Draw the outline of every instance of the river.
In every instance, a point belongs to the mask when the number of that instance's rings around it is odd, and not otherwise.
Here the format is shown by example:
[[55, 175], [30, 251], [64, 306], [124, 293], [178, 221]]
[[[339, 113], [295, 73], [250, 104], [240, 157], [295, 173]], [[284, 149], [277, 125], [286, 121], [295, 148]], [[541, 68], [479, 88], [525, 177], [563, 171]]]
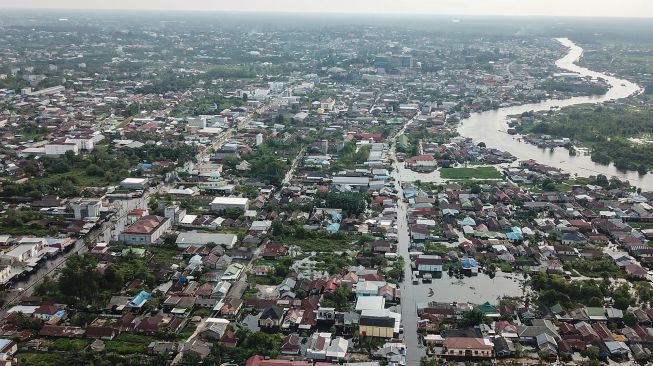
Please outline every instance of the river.
[[621, 172], [612, 165], [602, 165], [591, 161], [590, 156], [580, 154], [576, 156], [569, 156], [568, 150], [559, 147], [554, 150], [537, 148], [537, 146], [518, 140], [519, 136], [512, 136], [507, 133], [507, 124], [508, 116], [530, 111], [548, 110], [552, 107], [562, 107], [587, 103], [598, 103], [627, 97], [642, 91], [641, 87], [629, 81], [578, 66], [576, 62], [582, 57], [583, 49], [567, 38], [558, 38], [557, 41], [569, 48], [568, 54], [555, 62], [558, 67], [565, 70], [594, 78], [603, 78], [610, 86], [606, 94], [598, 96], [575, 97], [567, 99], [550, 99], [542, 102], [510, 107], [473, 114], [463, 121], [457, 131], [463, 136], [471, 138], [476, 142], [484, 142], [487, 146], [510, 152], [520, 160], [532, 159], [544, 164], [562, 169], [569, 173], [584, 176], [602, 174], [609, 177], [615, 176], [647, 191], [653, 191], [653, 173], [641, 176], [636, 172]]

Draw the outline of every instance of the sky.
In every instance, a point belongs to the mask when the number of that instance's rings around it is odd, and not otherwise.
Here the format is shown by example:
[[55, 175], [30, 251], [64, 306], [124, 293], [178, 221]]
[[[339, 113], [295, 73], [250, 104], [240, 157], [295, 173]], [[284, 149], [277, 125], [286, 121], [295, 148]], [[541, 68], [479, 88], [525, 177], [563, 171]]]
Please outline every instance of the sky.
[[0, 0], [0, 8], [90, 9], [128, 9], [151, 10], [196, 10], [229, 11], [282, 12], [353, 13], [422, 14], [463, 15], [535, 16], [566, 16], [627, 17], [653, 17], [653, 0], [327, 0], [154, 0], [24, 0], [18, 1]]

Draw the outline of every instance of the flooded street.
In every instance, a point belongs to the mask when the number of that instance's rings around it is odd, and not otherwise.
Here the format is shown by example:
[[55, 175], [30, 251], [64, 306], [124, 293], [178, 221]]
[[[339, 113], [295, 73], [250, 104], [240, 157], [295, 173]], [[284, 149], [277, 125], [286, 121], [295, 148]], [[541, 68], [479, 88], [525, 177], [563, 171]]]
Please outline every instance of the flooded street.
[[[626, 173], [619, 172], [612, 166], [604, 166], [592, 162], [589, 156], [570, 157], [567, 150], [560, 148], [553, 151], [540, 149], [533, 145], [521, 142], [507, 133], [507, 116], [533, 110], [542, 110], [584, 103], [594, 103], [621, 98], [640, 92], [641, 88], [636, 84], [607, 75], [592, 71], [575, 65], [582, 55], [583, 50], [565, 37], [557, 40], [570, 49], [568, 54], [556, 62], [560, 68], [587, 76], [606, 79], [611, 87], [604, 96], [579, 97], [562, 100], [550, 100], [538, 103], [506, 108], [474, 114], [462, 123], [458, 130], [462, 136], [470, 137], [476, 142], [485, 142], [487, 146], [510, 152], [520, 160], [533, 159], [541, 163], [560, 168], [568, 172], [582, 176], [603, 174], [629, 180], [631, 184], [647, 189], [653, 190], [653, 175], [639, 176], [636, 172]], [[398, 243], [398, 253], [406, 259], [405, 279], [401, 287], [402, 293], [401, 313], [404, 330], [404, 341], [407, 347], [407, 365], [418, 365], [421, 357], [425, 355], [425, 349], [420, 346], [417, 335], [417, 305], [432, 302], [466, 302], [483, 305], [486, 301], [496, 305], [502, 296], [522, 296], [524, 292], [522, 275], [498, 272], [493, 279], [483, 273], [473, 277], [466, 277], [462, 279], [452, 278], [445, 272], [442, 277], [426, 284], [413, 284], [409, 255], [410, 239], [407, 218], [408, 205], [400, 199], [397, 207]], [[392, 174], [399, 197], [403, 198], [402, 182], [420, 181], [442, 183], [440, 172], [418, 173], [405, 168], [403, 163], [396, 162], [394, 143], [391, 152], [394, 162]], [[405, 127], [397, 135], [403, 133]], [[412, 120], [405, 124], [412, 124]]]
[[[432, 283], [415, 285], [412, 285], [409, 290], [417, 303], [427, 303], [433, 301], [450, 303], [453, 302], [467, 302], [475, 304], [481, 304], [487, 302], [492, 304], [496, 304], [498, 299], [505, 296], [511, 297], [522, 296], [523, 292], [521, 284], [524, 278], [519, 274], [506, 274], [498, 272], [493, 279], [483, 273], [473, 277], [465, 277], [461, 279], [450, 277], [445, 272], [441, 279], [434, 279]], [[429, 297], [432, 288], [434, 295]], [[404, 292], [403, 296], [407, 296]]]

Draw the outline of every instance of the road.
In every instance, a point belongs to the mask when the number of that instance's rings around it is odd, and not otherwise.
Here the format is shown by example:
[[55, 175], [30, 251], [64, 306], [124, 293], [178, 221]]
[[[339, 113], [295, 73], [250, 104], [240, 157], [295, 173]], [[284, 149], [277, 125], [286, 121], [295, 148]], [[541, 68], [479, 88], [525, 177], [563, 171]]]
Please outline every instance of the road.
[[204, 151], [198, 154], [197, 161], [203, 161], [210, 152], [221, 146], [229, 139], [240, 129], [245, 127], [253, 121], [255, 115], [259, 115], [268, 111], [272, 106], [281, 104], [283, 95], [295, 85], [295, 81], [288, 84], [285, 88], [276, 95], [267, 101], [265, 105], [259, 107], [252, 113], [248, 114], [233, 126], [223, 132], [214, 140], [207, 147]]
[[292, 162], [290, 167], [281, 183], [281, 188], [276, 192], [275, 197], [278, 200], [281, 196], [281, 189], [289, 184], [292, 178], [297, 167], [299, 162], [303, 156], [305, 152], [306, 147], [303, 147], [298, 153], [297, 155]]
[[67, 258], [75, 254], [81, 254], [86, 253], [88, 249], [85, 244], [85, 240], [92, 242], [103, 241], [108, 242], [113, 239], [116, 239], [119, 233], [123, 231], [127, 224], [127, 216], [129, 212], [135, 208], [144, 208], [146, 207], [150, 192], [146, 192], [142, 197], [125, 200], [115, 201], [118, 205], [118, 209], [115, 215], [117, 219], [114, 221], [105, 222], [98, 228], [94, 230], [83, 239], [77, 239], [73, 245], [72, 249], [52, 259], [44, 261], [36, 271], [29, 276], [22, 279], [14, 283], [11, 287], [14, 289], [22, 288], [22, 291], [11, 291], [4, 294], [4, 303], [0, 310], [0, 317], [3, 317], [10, 306], [22, 296], [31, 296], [37, 284], [41, 282], [46, 276], [50, 276], [65, 263]]
[[402, 296], [401, 303], [402, 324], [404, 328], [403, 336], [407, 351], [406, 356], [406, 365], [410, 366], [419, 365], [421, 358], [426, 355], [424, 348], [420, 345], [417, 332], [417, 306], [415, 293], [422, 290], [413, 285], [411, 263], [409, 255], [410, 241], [408, 221], [407, 222], [408, 205], [403, 200], [404, 195], [402, 185], [404, 178], [403, 168], [396, 158], [396, 138], [403, 134], [405, 130], [413, 121], [411, 118], [404, 126], [391, 140], [390, 157], [393, 162], [393, 169], [391, 174], [394, 180], [395, 188], [398, 192], [397, 213], [398, 254], [405, 259], [404, 276], [404, 280], [401, 286], [401, 292]]

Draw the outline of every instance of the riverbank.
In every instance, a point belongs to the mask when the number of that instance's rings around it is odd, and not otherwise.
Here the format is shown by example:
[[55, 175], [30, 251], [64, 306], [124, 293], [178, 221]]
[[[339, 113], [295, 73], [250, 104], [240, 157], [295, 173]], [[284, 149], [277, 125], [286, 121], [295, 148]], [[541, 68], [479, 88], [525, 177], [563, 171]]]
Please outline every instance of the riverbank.
[[497, 148], [509, 152], [520, 160], [527, 160], [532, 159], [543, 164], [559, 168], [573, 175], [587, 177], [593, 175], [602, 174], [609, 177], [615, 176], [645, 190], [653, 190], [653, 175], [640, 176], [637, 172], [621, 172], [613, 165], [602, 165], [592, 161], [590, 157], [582, 155], [570, 156], [568, 151], [563, 148], [549, 149], [545, 150], [524, 142], [519, 138], [508, 134], [508, 117], [530, 111], [547, 110], [580, 104], [589, 103], [594, 104], [606, 101], [624, 98], [641, 92], [642, 88], [638, 85], [628, 81], [581, 67], [575, 64], [582, 56], [584, 50], [568, 39], [559, 37], [558, 42], [569, 48], [568, 54], [556, 62], [557, 66], [564, 70], [577, 73], [583, 77], [602, 78], [611, 86], [606, 94], [599, 96], [576, 97], [562, 100], [558, 99], [553, 99], [543, 102], [499, 109], [499, 110], [472, 114], [468, 119], [463, 120], [457, 130], [461, 136], [471, 138], [476, 142], [483, 142], [489, 147]]

